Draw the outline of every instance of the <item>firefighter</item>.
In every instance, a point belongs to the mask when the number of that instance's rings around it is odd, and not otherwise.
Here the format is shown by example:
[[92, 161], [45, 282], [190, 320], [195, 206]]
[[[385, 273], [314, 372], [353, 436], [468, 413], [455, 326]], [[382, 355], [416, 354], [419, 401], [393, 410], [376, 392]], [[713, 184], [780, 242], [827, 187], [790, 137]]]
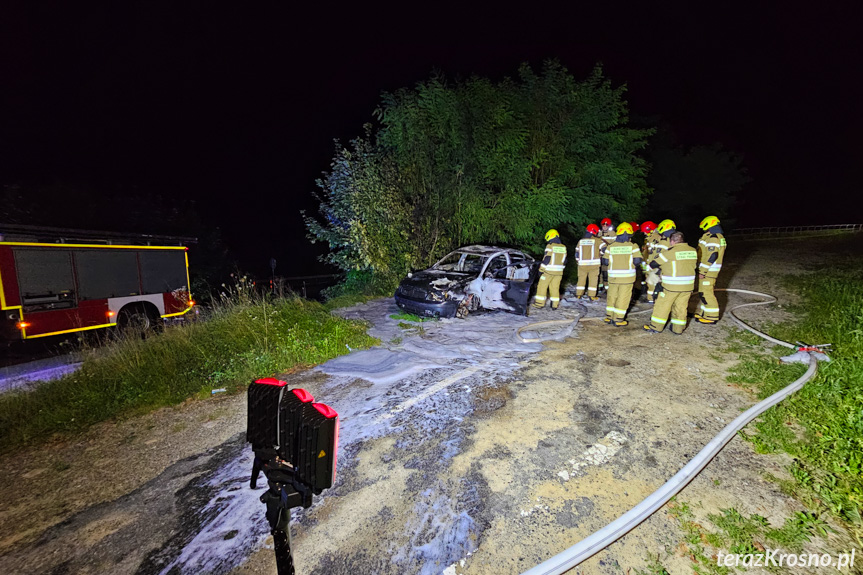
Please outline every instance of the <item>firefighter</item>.
[[641, 231], [645, 234], [645, 239], [642, 251], [645, 260], [652, 254], [653, 248], [653, 244], [660, 238], [659, 234], [656, 230], [658, 225], [652, 221], [648, 220], [641, 224]]
[[[634, 286], [639, 292], [639, 298], [644, 282], [643, 268], [644, 266], [644, 260], [642, 259], [641, 265], [636, 267], [636, 277]], [[633, 230], [633, 233], [629, 240], [637, 245], [640, 243], [635, 239], [640, 231], [640, 225], [636, 222], [629, 222]], [[639, 248], [641, 250], [640, 245]]]
[[586, 294], [592, 302], [598, 300], [597, 292], [600, 268], [600, 258], [599, 245], [601, 241], [597, 237], [601, 230], [594, 224], [588, 224], [585, 234], [576, 247], [576, 257], [578, 265], [578, 277], [576, 289], [576, 297], [580, 298]]
[[670, 219], [665, 219], [658, 224], [656, 231], [659, 237], [653, 244], [652, 247], [653, 252], [651, 257], [651, 261], [655, 261], [659, 254], [670, 248], [670, 243], [669, 239], [671, 235], [677, 231], [675, 222]]
[[654, 289], [657, 278], [656, 273], [648, 271], [647, 265], [653, 252], [655, 242], [660, 238], [659, 234], [656, 230], [657, 226], [653, 221], [647, 220], [641, 226], [641, 230], [645, 236], [644, 244], [642, 248], [643, 259], [642, 268], [645, 278], [644, 282], [647, 301], [651, 305], [654, 301]]
[[[600, 254], [601, 258], [604, 254], [607, 247], [615, 241], [615, 232], [611, 218], [604, 218], [600, 223], [601, 233]], [[601, 265], [601, 269], [599, 285], [600, 291], [603, 291], [607, 290], [608, 284], [607, 268], [605, 265]]]
[[705, 232], [699, 241], [700, 253], [698, 275], [698, 290], [701, 302], [699, 309], [695, 315], [696, 321], [705, 324], [716, 324], [719, 319], [719, 305], [714, 290], [716, 279], [721, 268], [726, 248], [726, 241], [718, 218], [714, 216], [708, 216], [703, 219], [699, 226]]
[[674, 231], [668, 239], [670, 247], [657, 255], [650, 263], [650, 267], [659, 270], [661, 281], [656, 290], [656, 301], [649, 324], [644, 324], [643, 329], [651, 333], [658, 333], [663, 330], [670, 316], [672, 333], [679, 335], [685, 330], [688, 303], [694, 287], [698, 256], [696, 250], [685, 243], [683, 233]]
[[545, 306], [546, 294], [548, 293], [552, 309], [557, 311], [560, 301], [559, 288], [566, 261], [567, 251], [560, 238], [558, 231], [551, 228], [545, 235], [546, 245], [544, 258], [539, 268], [541, 273], [537, 288], [534, 304], [535, 308], [541, 309]]
[[[676, 225], [674, 221], [670, 219], [665, 219], [658, 224], [656, 230], [658, 237], [652, 244], [652, 254], [650, 258], [646, 263], [644, 268], [646, 273], [652, 276], [646, 281], [655, 285], [659, 279], [655, 268], [650, 268], [649, 265], [652, 261], [655, 261], [659, 254], [670, 248], [669, 238], [671, 234], [676, 233]], [[656, 299], [654, 286], [653, 303]]]
[[607, 267], [609, 281], [605, 322], [620, 327], [628, 324], [625, 317], [632, 299], [632, 290], [636, 275], [636, 267], [642, 263], [640, 248], [629, 240], [633, 232], [632, 226], [625, 221], [617, 227], [615, 242], [606, 248], [602, 261]]

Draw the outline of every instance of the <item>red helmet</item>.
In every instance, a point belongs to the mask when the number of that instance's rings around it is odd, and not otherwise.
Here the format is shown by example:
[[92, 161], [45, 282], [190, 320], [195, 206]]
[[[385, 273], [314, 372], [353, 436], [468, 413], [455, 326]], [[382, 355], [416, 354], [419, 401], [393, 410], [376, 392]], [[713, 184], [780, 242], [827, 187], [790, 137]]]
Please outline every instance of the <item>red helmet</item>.
[[586, 227], [586, 231], [594, 236], [599, 234], [601, 232], [600, 231], [599, 227], [595, 224], [590, 224]]
[[645, 233], [645, 234], [649, 234], [656, 229], [657, 225], [652, 221], [647, 220], [642, 224], [641, 225], [641, 231]]
[[630, 222], [631, 225], [634, 233], [640, 231], [640, 227], [638, 223], [636, 222]]
[[609, 218], [605, 218], [601, 220], [600, 225], [604, 227], [607, 226], [612, 226], [612, 220]]

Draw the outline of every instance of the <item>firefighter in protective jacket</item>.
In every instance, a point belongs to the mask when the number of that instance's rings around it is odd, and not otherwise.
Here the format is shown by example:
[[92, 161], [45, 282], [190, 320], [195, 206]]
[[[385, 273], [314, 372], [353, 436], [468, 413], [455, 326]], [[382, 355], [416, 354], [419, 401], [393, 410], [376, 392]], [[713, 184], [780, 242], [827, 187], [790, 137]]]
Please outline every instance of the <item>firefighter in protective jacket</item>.
[[[600, 253], [601, 258], [605, 251], [610, 244], [614, 242], [615, 238], [615, 231], [611, 218], [604, 218], [600, 223], [601, 234]], [[607, 268], [603, 263], [601, 266], [599, 282], [599, 291], [603, 291], [607, 290], [608, 285]]]
[[605, 322], [620, 327], [628, 324], [625, 317], [632, 299], [634, 282], [636, 277], [636, 267], [641, 265], [642, 259], [639, 247], [629, 240], [634, 230], [629, 223], [623, 222], [617, 228], [615, 242], [607, 247], [601, 260], [608, 268], [608, 286], [606, 315]]
[[694, 287], [698, 256], [696, 250], [684, 242], [684, 235], [680, 232], [674, 232], [669, 238], [670, 248], [663, 251], [650, 263], [651, 267], [660, 271], [661, 281], [656, 290], [656, 301], [653, 309], [650, 323], [643, 325], [644, 329], [652, 333], [657, 333], [663, 330], [670, 316], [672, 332], [679, 335], [685, 330], [688, 303]]
[[600, 246], [601, 240], [597, 237], [600, 232], [599, 228], [594, 224], [589, 224], [583, 237], [578, 243], [576, 249], [576, 257], [578, 265], [578, 277], [575, 296], [579, 298], [587, 294], [592, 302], [598, 300], [597, 292], [600, 268]]
[[649, 271], [647, 267], [647, 262], [649, 262], [654, 251], [654, 244], [659, 241], [660, 235], [656, 229], [657, 225], [652, 221], [648, 220], [641, 225], [641, 229], [645, 236], [644, 244], [642, 248], [643, 262], [642, 266], [644, 273], [647, 302], [652, 304], [654, 300], [654, 289], [655, 285], [658, 280], [658, 275]]
[[649, 261], [647, 262], [648, 266], [652, 261], [655, 261], [660, 253], [670, 248], [670, 236], [677, 231], [675, 222], [670, 219], [665, 219], [658, 224], [656, 231], [658, 238], [651, 244], [652, 254]]
[[719, 304], [714, 292], [716, 279], [721, 268], [726, 246], [726, 241], [718, 218], [714, 216], [708, 216], [702, 220], [699, 227], [705, 232], [699, 241], [700, 253], [698, 275], [698, 290], [700, 297], [700, 306], [695, 315], [696, 321], [706, 324], [715, 324], [719, 319]]
[[534, 307], [540, 309], [545, 306], [547, 292], [551, 303], [551, 307], [554, 311], [559, 308], [560, 298], [559, 287], [562, 278], [567, 256], [567, 251], [560, 238], [557, 230], [551, 229], [545, 235], [546, 245], [544, 257], [540, 266], [541, 275], [537, 287], [534, 303]]

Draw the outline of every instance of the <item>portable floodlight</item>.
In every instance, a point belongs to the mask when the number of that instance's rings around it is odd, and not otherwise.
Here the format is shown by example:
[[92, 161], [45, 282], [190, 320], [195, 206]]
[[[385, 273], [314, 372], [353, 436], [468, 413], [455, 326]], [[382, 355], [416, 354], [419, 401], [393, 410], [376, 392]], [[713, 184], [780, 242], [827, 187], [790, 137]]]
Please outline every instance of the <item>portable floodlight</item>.
[[299, 432], [304, 420], [312, 415], [314, 398], [310, 393], [303, 389], [299, 388], [288, 391], [280, 397], [278, 407], [279, 431], [279, 443], [278, 456], [295, 465], [299, 464], [298, 443]]
[[263, 450], [275, 450], [278, 445], [279, 407], [286, 388], [287, 383], [274, 378], [266, 378], [257, 380], [248, 387], [248, 413], [246, 438], [256, 452]]
[[298, 475], [303, 481], [311, 486], [316, 494], [332, 486], [335, 479], [339, 426], [338, 414], [326, 404], [318, 403], [313, 403], [311, 411], [304, 420], [300, 429], [298, 445]]
[[255, 456], [250, 484], [254, 489], [261, 470], [266, 474], [269, 488], [259, 499], [267, 505], [266, 515], [272, 530], [279, 575], [294, 575], [289, 525], [290, 509], [301, 506], [307, 509], [312, 503], [312, 497], [332, 486], [335, 480], [339, 429], [338, 413], [326, 404], [316, 403], [310, 393], [300, 388], [289, 390], [286, 382], [273, 378], [255, 380], [248, 388], [247, 442], [251, 443]]

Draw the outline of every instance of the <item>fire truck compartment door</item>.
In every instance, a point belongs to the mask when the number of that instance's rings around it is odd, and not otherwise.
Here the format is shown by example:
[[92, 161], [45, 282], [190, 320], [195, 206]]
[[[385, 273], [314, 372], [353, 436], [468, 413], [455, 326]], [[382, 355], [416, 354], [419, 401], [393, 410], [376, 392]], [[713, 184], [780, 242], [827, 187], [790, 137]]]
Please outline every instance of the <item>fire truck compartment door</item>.
[[25, 300], [72, 292], [76, 289], [73, 276], [71, 255], [68, 250], [51, 250], [41, 249], [15, 248], [14, 253], [20, 293]]

